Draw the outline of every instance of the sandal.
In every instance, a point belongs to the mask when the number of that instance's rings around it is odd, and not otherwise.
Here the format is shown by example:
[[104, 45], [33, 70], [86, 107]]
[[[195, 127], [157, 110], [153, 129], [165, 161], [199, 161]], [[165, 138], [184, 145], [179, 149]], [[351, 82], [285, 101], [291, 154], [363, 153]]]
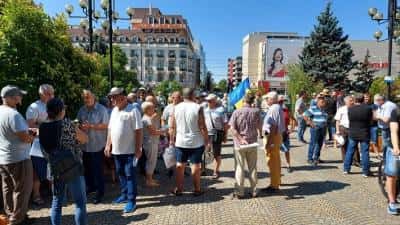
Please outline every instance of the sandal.
[[198, 197], [202, 195], [206, 192], [205, 190], [201, 190], [199, 191], [195, 191], [192, 193], [194, 197]]
[[179, 189], [175, 188], [174, 189], [170, 191], [170, 195], [171, 194], [175, 196], [182, 196], [183, 194], [183, 192], [178, 190]]

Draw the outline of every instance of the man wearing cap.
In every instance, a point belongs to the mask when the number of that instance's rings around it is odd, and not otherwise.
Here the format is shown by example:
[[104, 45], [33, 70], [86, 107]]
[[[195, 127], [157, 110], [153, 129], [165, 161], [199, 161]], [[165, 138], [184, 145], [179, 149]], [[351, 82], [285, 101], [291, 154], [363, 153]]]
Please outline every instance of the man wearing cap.
[[278, 94], [275, 92], [269, 92], [267, 95], [267, 100], [269, 105], [271, 105], [264, 120], [263, 126], [262, 130], [266, 133], [266, 143], [265, 148], [268, 165], [270, 172], [270, 177], [271, 181], [269, 186], [262, 190], [268, 192], [275, 192], [278, 190], [281, 183], [281, 168], [280, 151], [280, 147], [282, 144], [282, 134], [285, 130], [285, 124], [283, 112], [281, 107], [278, 103]]
[[[33, 190], [33, 204], [40, 205], [45, 204], [41, 197], [40, 188], [41, 182], [47, 179], [47, 161], [43, 155], [39, 141], [39, 138], [35, 138], [35, 139], [31, 147], [30, 154], [33, 167], [34, 171]], [[30, 128], [39, 128], [40, 124], [48, 120], [47, 115], [47, 110], [46, 105], [48, 101], [54, 98], [54, 88], [48, 84], [44, 84], [39, 86], [39, 95], [40, 99], [31, 104], [27, 109], [26, 114], [26, 119], [28, 124]]]
[[121, 195], [112, 202], [116, 204], [127, 202], [124, 209], [124, 213], [133, 212], [136, 208], [137, 185], [136, 180], [136, 173], [134, 165], [141, 156], [142, 154], [142, 125], [140, 112], [130, 104], [128, 103], [125, 91], [121, 88], [113, 87], [108, 95], [112, 102], [115, 107], [111, 114], [108, 129], [108, 135], [105, 150], [105, 155], [109, 157], [113, 155], [115, 162], [116, 171], [119, 177], [121, 190]]
[[89, 140], [85, 145], [83, 152], [83, 164], [85, 168], [85, 179], [88, 193], [96, 192], [92, 203], [96, 204], [100, 203], [104, 195], [104, 172], [103, 168], [104, 160], [104, 148], [106, 144], [109, 116], [106, 108], [98, 103], [96, 101], [96, 96], [89, 90], [83, 90], [82, 96], [84, 104], [78, 112], [77, 117], [81, 124], [80, 127], [88, 136]]
[[9, 220], [9, 224], [13, 225], [22, 223], [26, 219], [30, 196], [32, 191], [33, 175], [33, 169], [29, 154], [31, 144], [37, 134], [37, 129], [29, 129], [27, 123], [23, 117], [16, 109], [22, 102], [22, 96], [27, 93], [17, 87], [8, 85], [1, 89], [1, 96], [3, 103], [0, 107], [0, 174], [2, 181], [2, 185], [4, 208]]
[[221, 156], [222, 142], [226, 142], [227, 127], [228, 119], [223, 107], [217, 107], [217, 96], [214, 94], [210, 94], [205, 98], [208, 102], [208, 107], [204, 110], [204, 114], [208, 132], [210, 142], [212, 143], [211, 147], [214, 155], [215, 162], [214, 173], [213, 175], [215, 179], [219, 178], [219, 170], [221, 163]]
[[306, 111], [305, 111], [303, 115], [307, 123], [310, 127], [310, 135], [311, 137], [309, 145], [308, 154], [308, 158], [307, 162], [315, 166], [320, 162], [320, 153], [324, 140], [326, 134], [327, 120], [328, 115], [325, 111], [325, 106], [326, 104], [325, 99], [322, 95], [318, 95], [316, 99], [316, 105], [311, 107]]

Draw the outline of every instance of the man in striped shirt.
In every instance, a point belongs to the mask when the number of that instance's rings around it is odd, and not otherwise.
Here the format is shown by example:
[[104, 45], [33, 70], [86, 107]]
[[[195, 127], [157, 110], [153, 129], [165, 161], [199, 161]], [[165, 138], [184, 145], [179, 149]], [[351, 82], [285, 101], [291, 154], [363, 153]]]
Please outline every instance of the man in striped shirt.
[[303, 114], [307, 124], [310, 126], [310, 132], [311, 138], [308, 151], [308, 163], [316, 166], [319, 162], [320, 153], [324, 140], [326, 133], [327, 121], [328, 115], [324, 109], [326, 102], [325, 98], [321, 95], [318, 95], [316, 101], [316, 105], [311, 107]]

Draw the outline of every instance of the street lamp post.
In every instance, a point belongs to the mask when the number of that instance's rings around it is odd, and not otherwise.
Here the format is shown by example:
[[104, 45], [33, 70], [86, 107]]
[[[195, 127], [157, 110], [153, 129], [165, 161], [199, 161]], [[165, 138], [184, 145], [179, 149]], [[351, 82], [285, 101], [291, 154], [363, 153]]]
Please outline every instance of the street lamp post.
[[114, 33], [112, 24], [119, 20], [127, 20], [131, 21], [134, 15], [134, 8], [130, 7], [127, 8], [126, 12], [129, 18], [125, 18], [119, 17], [119, 13], [115, 11], [115, 0], [102, 0], [100, 4], [101, 7], [104, 11], [105, 16], [101, 16], [101, 13], [97, 11], [93, 11], [95, 4], [95, 0], [80, 0], [79, 4], [82, 9], [85, 16], [72, 16], [73, 6], [69, 4], [65, 5], [65, 10], [70, 18], [81, 18], [80, 26], [85, 30], [88, 26], [89, 44], [89, 53], [93, 52], [93, 21], [96, 22], [100, 19], [104, 20], [101, 25], [104, 30], [108, 33], [108, 39], [110, 59], [109, 60], [109, 81], [110, 87], [113, 87], [114, 80], [113, 67], [113, 33]]
[[387, 98], [390, 99], [391, 93], [391, 84], [393, 81], [392, 74], [392, 57], [393, 39], [397, 39], [400, 35], [400, 30], [395, 29], [395, 22], [400, 21], [400, 13], [397, 7], [397, 0], [389, 0], [388, 5], [388, 18], [384, 19], [383, 13], [379, 12], [376, 8], [371, 8], [367, 11], [373, 21], [374, 20], [378, 22], [378, 24], [388, 23], [388, 28], [387, 39], [381, 40], [383, 34], [381, 30], [374, 32], [374, 38], [378, 41], [383, 41], [388, 40], [388, 70], [386, 78], [385, 76], [385, 81], [387, 84]]

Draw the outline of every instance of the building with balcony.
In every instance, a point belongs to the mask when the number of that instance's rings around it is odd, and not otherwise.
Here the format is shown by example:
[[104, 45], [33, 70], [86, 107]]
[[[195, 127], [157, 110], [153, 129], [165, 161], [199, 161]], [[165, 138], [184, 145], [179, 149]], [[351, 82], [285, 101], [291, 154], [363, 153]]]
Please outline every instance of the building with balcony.
[[[198, 56], [196, 53], [192, 34], [189, 26], [187, 20], [180, 15], [165, 15], [157, 8], [135, 8], [133, 17], [131, 21], [131, 26], [127, 29], [117, 29], [114, 33], [113, 42], [123, 50], [128, 58], [128, 62], [127, 69], [135, 71], [137, 76], [138, 81], [144, 85], [155, 85], [159, 82], [166, 80], [174, 80], [180, 82], [182, 86], [195, 87], [196, 64]], [[72, 41], [77, 47], [81, 43], [89, 43], [88, 33], [80, 28], [71, 27], [70, 32]], [[101, 36], [103, 41], [108, 42], [108, 37], [103, 29], [94, 31]], [[203, 56], [203, 63], [205, 60], [205, 56]]]
[[242, 58], [243, 57], [239, 56], [234, 59], [229, 58], [228, 61], [228, 81], [230, 85], [235, 86], [242, 81], [243, 72], [242, 71]]

